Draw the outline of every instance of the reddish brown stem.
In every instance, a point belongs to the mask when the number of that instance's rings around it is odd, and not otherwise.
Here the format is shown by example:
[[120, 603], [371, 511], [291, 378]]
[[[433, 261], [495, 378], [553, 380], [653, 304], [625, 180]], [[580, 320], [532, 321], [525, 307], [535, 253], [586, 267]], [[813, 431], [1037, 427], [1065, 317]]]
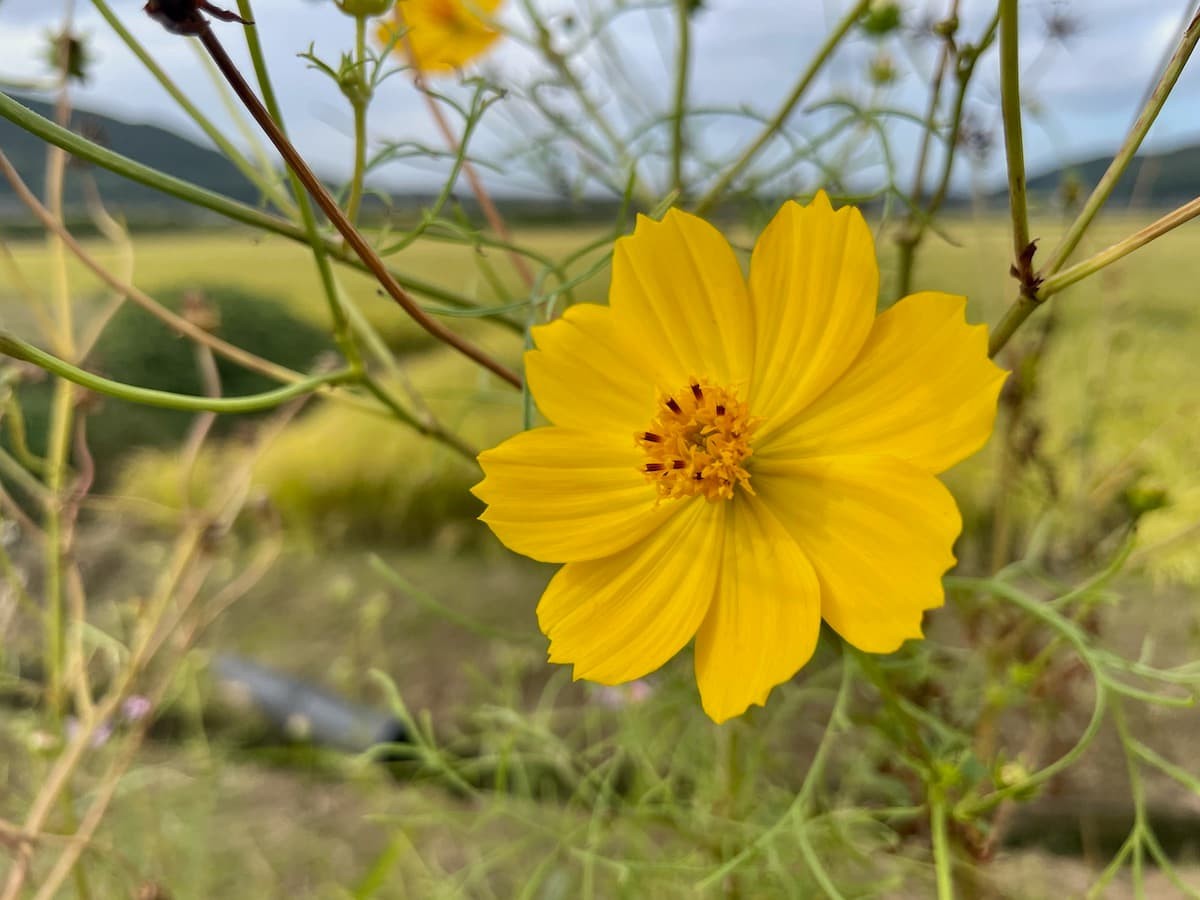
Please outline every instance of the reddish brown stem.
[[[495, 205], [472, 163], [463, 156], [462, 170], [488, 224], [498, 237], [507, 244], [513, 245], [512, 236], [503, 217]], [[457, 138], [437, 100], [426, 88], [421, 73], [415, 72], [414, 85], [424, 97], [431, 114], [450, 150], [457, 154], [461, 149]], [[509, 255], [513, 265], [528, 289], [533, 289], [535, 277], [526, 259], [518, 251], [510, 250]]]
[[429, 333], [519, 389], [523, 386], [521, 377], [484, 351], [459, 336], [429, 316], [393, 277], [380, 257], [340, 209], [336, 202], [278, 126], [246, 82], [210, 27], [206, 24], [195, 33], [235, 93], [319, 206], [384, 289], [407, 314]]

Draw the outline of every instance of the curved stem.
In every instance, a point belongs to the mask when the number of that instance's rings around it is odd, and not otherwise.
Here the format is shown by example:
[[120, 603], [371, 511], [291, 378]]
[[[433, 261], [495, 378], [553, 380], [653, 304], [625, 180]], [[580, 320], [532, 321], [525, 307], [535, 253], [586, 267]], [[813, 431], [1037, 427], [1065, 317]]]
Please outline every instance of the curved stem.
[[[294, 169], [289, 167], [289, 177], [307, 239], [316, 264], [333, 324], [334, 338], [352, 370], [361, 371], [363, 367], [361, 355], [354, 341], [334, 278], [332, 269], [319, 232], [317, 220], [304, 184]], [[248, 27], [245, 31], [247, 44], [267, 113], [278, 127], [280, 134], [284, 134], [282, 115], [275, 96], [256, 29]], [[253, 15], [249, 0], [237, 0], [242, 17], [253, 22]], [[214, 55], [214, 60], [224, 75], [225, 71]]]
[[[44, 141], [61, 148], [73, 155], [136, 182], [227, 218], [308, 245], [308, 237], [303, 227], [274, 215], [162, 172], [100, 146], [32, 111], [0, 91], [0, 117], [10, 121]], [[474, 302], [434, 284], [405, 275], [390, 274], [392, 278], [413, 292], [464, 309], [479, 308]], [[333, 258], [364, 271], [369, 268], [349, 250], [324, 237], [326, 252]], [[524, 326], [507, 319], [494, 319], [497, 323], [520, 333]]]
[[[346, 209], [347, 219], [352, 223], [357, 223], [363, 195], [367, 150], [367, 136], [366, 125], [368, 104], [363, 96], [355, 96], [351, 101], [353, 116], [354, 140], [354, 154], [353, 169]], [[354, 74], [361, 84], [363, 68], [366, 64], [365, 34], [366, 30], [366, 17], [358, 14], [355, 18], [355, 41]]]
[[1030, 242], [1026, 198], [1026, 178], [1022, 134], [1018, 32], [1018, 0], [1002, 0], [1000, 7], [1000, 44], [1001, 102], [1012, 225], [1014, 266], [1029, 265], [1027, 250]]
[[171, 97], [234, 166], [283, 212], [290, 214], [295, 210], [269, 175], [265, 177], [248, 160], [180, 89], [170, 77], [124, 25], [105, 0], [91, 0], [92, 4], [126, 46]]
[[355, 372], [348, 370], [312, 376], [277, 389], [258, 394], [235, 398], [218, 398], [187, 395], [133, 386], [90, 373], [38, 348], [7, 332], [0, 330], [0, 352], [13, 358], [31, 363], [61, 378], [102, 394], [140, 404], [191, 412], [248, 413], [270, 409], [288, 400], [310, 393], [323, 386], [340, 384], [355, 379]]
[[248, 110], [315, 201], [381, 285], [403, 310], [427, 332], [493, 373], [515, 388], [523, 388], [521, 377], [484, 351], [427, 315], [391, 274], [379, 256], [358, 230], [348, 221], [336, 202], [278, 126], [242, 77], [240, 72], [210, 27], [205, 25], [197, 36]]
[[935, 789], [930, 795], [930, 814], [932, 847], [936, 876], [937, 894], [938, 900], [953, 900], [954, 893], [951, 856], [948, 838], [945, 801], [939, 789]]
[[301, 374], [266, 360], [225, 341], [172, 312], [134, 286], [121, 281], [93, 258], [64, 226], [37, 199], [21, 179], [5, 154], [0, 150], [0, 172], [8, 181], [18, 197], [42, 223], [44, 227], [58, 234], [66, 246], [85, 267], [115, 291], [124, 295], [178, 333], [209, 348], [237, 364], [278, 381], [287, 382], [304, 378]]
[[671, 188], [676, 194], [681, 196], [684, 188], [683, 181], [683, 162], [686, 150], [685, 141], [685, 125], [691, 50], [691, 37], [690, 0], [676, 0], [677, 41], [674, 102], [672, 117], [671, 176]]
[[[469, 161], [436, 99], [426, 88], [419, 71], [414, 69], [414, 85], [425, 99], [427, 107], [450, 150], [462, 160], [461, 168], [486, 220], [501, 242], [509, 245], [513, 244], [512, 236], [503, 217], [493, 202], [489, 193], [479, 177], [474, 165]], [[527, 261], [521, 253], [511, 249], [507, 252], [514, 267], [528, 290], [534, 286], [535, 278]]]
[[870, 5], [871, 0], [859, 0], [851, 8], [826, 39], [811, 62], [779, 109], [758, 136], [726, 170], [696, 205], [694, 211], [698, 216], [706, 213], [720, 201], [731, 184], [754, 159], [785, 123], [816, 77], [849, 31]]
[[1117, 183], [1128, 167], [1162, 108], [1200, 39], [1200, 12], [1197, 12], [1183, 33], [1175, 50], [1117, 154], [1091, 194], [1065, 236], [1051, 254], [1041, 273], [1045, 278], [1058, 272], [1075, 249], [1089, 226], [1111, 194]]
[[1048, 278], [1039, 289], [1039, 299], [1044, 300], [1050, 296], [1114, 263], [1166, 233], [1200, 215], [1200, 198], [1199, 196], [1135, 233], [1087, 259]]

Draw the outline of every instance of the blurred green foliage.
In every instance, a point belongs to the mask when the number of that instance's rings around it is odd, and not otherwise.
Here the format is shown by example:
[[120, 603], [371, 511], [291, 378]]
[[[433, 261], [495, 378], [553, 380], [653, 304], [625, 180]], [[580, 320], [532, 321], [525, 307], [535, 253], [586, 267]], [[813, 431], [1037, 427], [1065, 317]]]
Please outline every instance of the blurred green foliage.
[[[166, 307], [189, 316], [219, 334], [236, 335], [239, 345], [250, 352], [299, 371], [309, 370], [320, 355], [332, 347], [328, 335], [294, 314], [283, 301], [233, 286], [212, 285], [200, 290], [178, 288], [162, 292], [158, 298]], [[140, 308], [128, 303], [119, 310], [101, 336], [87, 362], [88, 368], [137, 386], [195, 395], [206, 393], [195, 347]], [[87, 424], [88, 443], [101, 481], [110, 479], [123, 456], [136, 448], [173, 446], [182, 439], [194, 418], [192, 414], [125, 403], [108, 398], [90, 397], [83, 401], [91, 412]], [[23, 383], [17, 390], [31, 449], [37, 455], [44, 454], [53, 385], [49, 378]], [[224, 396], [251, 394], [278, 387], [272, 380], [218, 358], [216, 363]], [[253, 417], [220, 417], [214, 425], [215, 434], [231, 434]]]
[[[334, 403], [326, 403], [293, 423], [263, 451], [254, 468], [254, 482], [278, 510], [292, 535], [320, 542], [423, 542], [441, 538], [457, 545], [468, 533], [478, 540], [483, 531], [465, 527], [483, 508], [468, 490], [480, 477], [474, 462], [387, 419]], [[475, 387], [477, 377], [471, 367], [448, 352], [438, 351], [415, 361], [406, 368], [406, 381], [429, 396], [436, 415], [477, 448], [490, 446], [522, 427], [519, 397], [490, 396]], [[154, 450], [138, 453], [124, 469], [118, 492], [176, 509], [183, 499], [179, 460], [173, 452]], [[193, 479], [193, 499], [202, 499], [207, 486], [215, 485], [241, 449], [236, 441], [211, 442], [202, 455]], [[387, 386], [400, 396], [405, 386], [396, 380]]]

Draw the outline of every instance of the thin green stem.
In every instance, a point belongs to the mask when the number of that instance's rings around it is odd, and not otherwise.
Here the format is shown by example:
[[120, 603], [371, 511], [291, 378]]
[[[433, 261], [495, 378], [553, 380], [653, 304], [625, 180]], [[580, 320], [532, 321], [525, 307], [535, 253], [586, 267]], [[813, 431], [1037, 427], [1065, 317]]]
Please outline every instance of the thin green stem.
[[955, 96], [950, 125], [946, 141], [946, 153], [935, 192], [920, 223], [922, 232], [934, 215], [938, 212], [948, 196], [964, 113], [966, 95], [980, 58], [996, 39], [999, 12], [989, 22], [978, 42], [969, 48], [964, 47], [960, 53], [956, 75], [958, 86]]
[[374, 277], [402, 310], [428, 333], [519, 390], [523, 388], [521, 377], [481, 348], [463, 338], [426, 314], [391, 274], [373, 247], [347, 219], [336, 202], [289, 140], [251, 89], [210, 27], [206, 24], [196, 35], [209, 53], [239, 98], [284, 159], [290, 169], [303, 183], [308, 192]]
[[989, 346], [988, 351], [989, 357], [994, 358], [1006, 345], [1018, 329], [1040, 304], [1026, 293], [1022, 291], [1015, 302], [1007, 310], [999, 323], [991, 329], [989, 336]]
[[1176, 48], [1116, 155], [1062, 240], [1050, 255], [1040, 274], [1046, 279], [1059, 271], [1076, 248], [1089, 226], [1111, 194], [1120, 178], [1127, 169], [1170, 94], [1200, 38], [1200, 11], [1185, 29]]
[[[44, 141], [61, 148], [73, 155], [131, 180], [227, 218], [308, 245], [308, 236], [302, 226], [181, 179], [171, 176], [100, 146], [32, 111], [0, 91], [0, 117], [10, 121]], [[476, 302], [431, 283], [405, 275], [388, 272], [400, 285], [415, 293], [463, 309], [478, 309]], [[368, 267], [350, 250], [327, 238], [323, 238], [326, 250], [331, 257], [362, 271], [368, 271]], [[511, 331], [521, 331], [523, 326], [508, 319], [494, 319]]]
[[685, 124], [687, 109], [688, 84], [691, 58], [691, 0], [676, 0], [677, 45], [675, 63], [675, 86], [672, 119], [671, 169], [671, 189], [681, 197], [684, 189], [683, 178], [683, 162], [686, 150], [685, 141]]
[[572, 68], [568, 60], [554, 45], [552, 37], [531, 0], [524, 0], [525, 10], [537, 30], [537, 47], [543, 57], [555, 70], [574, 95], [583, 111], [607, 142], [622, 167], [632, 173], [635, 184], [635, 192], [643, 206], [653, 206], [653, 198], [647, 194], [647, 182], [640, 177], [636, 160], [630, 156], [627, 143], [597, 105]]
[[957, 813], [967, 821], [992, 809], [1008, 798], [1021, 793], [1025, 793], [1049, 780], [1079, 759], [1097, 735], [1103, 722], [1108, 704], [1110, 684], [1095, 653], [1078, 625], [1061, 615], [1051, 606], [1027, 594], [1011, 584], [995, 579], [946, 576], [943, 581], [948, 589], [959, 589], [975, 594], [996, 596], [1016, 605], [1028, 614], [1050, 626], [1057, 634], [1071, 645], [1091, 674], [1094, 683], [1095, 697], [1091, 718], [1073, 747], [1053, 762], [1019, 782], [994, 791], [984, 797], [961, 801]]
[[[355, 380], [357, 374], [351, 370], [315, 375], [274, 390], [238, 398], [218, 398], [187, 395], [133, 386], [90, 373], [38, 348], [7, 332], [0, 331], [0, 353], [31, 363], [67, 381], [108, 396], [141, 404], [190, 412], [249, 413], [270, 409], [288, 400], [310, 393], [323, 386], [340, 384]], [[54, 483], [47, 483], [50, 490], [55, 491]]]
[[[457, 138], [437, 99], [427, 88], [419, 71], [414, 69], [414, 85], [425, 99], [427, 107], [449, 149], [455, 156], [455, 169], [462, 172], [486, 220], [501, 241], [512, 244], [512, 236], [505, 221], [475, 169], [466, 156], [466, 143], [478, 122], [478, 118], [470, 122], [461, 140]], [[525, 257], [513, 249], [508, 254], [513, 266], [527, 289], [532, 289], [536, 279]], [[447, 181], [447, 188], [451, 188], [454, 181]]]
[[285, 214], [293, 214], [294, 208], [270, 176], [259, 171], [225, 136], [182, 91], [142, 45], [124, 25], [105, 0], [91, 0], [92, 4], [126, 46], [183, 110], [231, 163]]
[[952, 105], [949, 125], [945, 141], [945, 153], [937, 185], [927, 206], [921, 210], [915, 203], [910, 213], [908, 227], [901, 237], [897, 285], [897, 296], [903, 296], [910, 293], [917, 248], [934, 218], [947, 198], [959, 146], [967, 93], [981, 56], [995, 42], [999, 21], [999, 10], [996, 11], [976, 44], [961, 46], [954, 58], [957, 87]]
[[1022, 132], [1019, 57], [1018, 0], [1001, 0], [999, 45], [1000, 49], [1001, 103], [1012, 224], [1014, 264], [1019, 267], [1023, 259], [1028, 267], [1027, 249], [1030, 243], [1026, 195], [1026, 176]]
[[[310, 198], [300, 177], [293, 168], [289, 166], [288, 175], [309, 245], [315, 261], [333, 324], [334, 338], [352, 370], [357, 372], [363, 369], [361, 355], [351, 333], [346, 315], [323, 242]], [[256, 28], [245, 28], [247, 46], [263, 98], [263, 104], [281, 133], [285, 135], [282, 113], [275, 96]], [[244, 19], [255, 21], [249, 0], [238, 0], [239, 11]]]
[[[46, 551], [45, 557], [46, 655], [48, 705], [57, 720], [61, 715], [65, 696], [65, 615], [63, 570], [65, 562], [68, 529], [63, 521], [66, 502], [64, 489], [75, 414], [73, 389], [66, 381], [57, 381], [54, 386], [47, 442], [45, 479], [50, 499], [45, 516]], [[74, 325], [64, 243], [55, 232], [47, 232], [47, 248], [52, 267], [51, 286], [57, 333], [54, 343], [61, 354], [71, 357], [75, 355]], [[67, 155], [61, 148], [48, 147], [45, 179], [46, 205], [52, 217], [61, 223], [63, 210], [62, 202]], [[55, 114], [58, 125], [65, 125], [70, 115], [67, 60], [59, 59], [59, 88]], [[74, 5], [68, 4], [63, 27], [64, 35], [70, 28]]]
[[[367, 153], [367, 120], [368, 100], [366, 96], [356, 95], [351, 100], [353, 116], [354, 144], [354, 156], [353, 169], [346, 208], [347, 219], [352, 223], [357, 223], [363, 195]], [[358, 14], [355, 18], [355, 38], [354, 77], [360, 85], [366, 85], [362, 74], [366, 63], [366, 17]]]
[[[926, 115], [922, 123], [922, 134], [916, 162], [910, 199], [911, 206], [904, 227], [897, 236], [898, 254], [896, 297], [903, 297], [910, 293], [916, 250], [924, 231], [917, 218], [923, 197], [926, 168], [928, 164], [930, 150], [936, 129], [943, 87], [954, 55], [953, 31], [948, 31], [943, 36], [943, 40], [932, 82]], [[957, 22], [959, 0], [952, 0], [947, 20]], [[954, 154], [954, 146], [947, 146], [947, 154]]]
[[1050, 296], [1114, 263], [1159, 237], [1200, 215], [1200, 198], [1199, 196], [1142, 229], [1087, 259], [1048, 278], [1039, 288], [1039, 299], [1044, 300]]
[[953, 900], [954, 894], [951, 851], [949, 845], [945, 799], [938, 788], [930, 791], [930, 819], [933, 857], [935, 868], [938, 900]]
[[810, 810], [815, 792], [822, 780], [829, 755], [839, 735], [846, 724], [845, 713], [851, 694], [856, 669], [850, 656], [843, 653], [841, 665], [841, 680], [837, 695], [823, 734], [800, 789], [786, 811], [768, 828], [757, 836], [753, 842], [706, 877], [696, 885], [696, 891], [702, 892], [716, 885], [743, 863], [762, 850], [789, 825], [803, 829], [806, 823], [795, 821]]
[[858, 0], [851, 8], [826, 39], [781, 106], [756, 138], [724, 172], [696, 205], [695, 213], [701, 215], [711, 210], [724, 196], [730, 186], [756, 157], [783, 126], [808, 89], [844, 38], [870, 5], [871, 0]]

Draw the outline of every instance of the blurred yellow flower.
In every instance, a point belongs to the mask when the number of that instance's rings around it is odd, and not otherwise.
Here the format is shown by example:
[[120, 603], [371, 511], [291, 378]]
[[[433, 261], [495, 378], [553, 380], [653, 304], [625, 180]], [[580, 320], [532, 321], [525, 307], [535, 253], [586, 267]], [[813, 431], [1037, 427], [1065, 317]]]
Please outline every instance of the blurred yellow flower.
[[380, 25], [378, 35], [381, 42], [390, 43], [401, 35], [395, 46], [398, 52], [408, 57], [415, 68], [424, 73], [446, 73], [455, 71], [486, 51], [500, 36], [500, 32], [484, 21], [498, 9], [503, 0], [397, 0], [391, 20]]
[[951, 548], [962, 527], [955, 501], [935, 475], [979, 449], [990, 435], [1004, 373], [987, 359], [986, 328], [965, 323], [965, 298], [932, 292], [915, 294], [875, 316], [879, 276], [871, 233], [857, 208], [834, 210], [823, 192], [807, 207], [788, 201], [756, 241], [747, 280], [725, 238], [703, 220], [673, 209], [660, 223], [641, 217], [634, 233], [615, 247], [609, 307], [582, 303], [533, 333], [536, 346], [524, 358], [530, 391], [551, 425], [523, 432], [479, 456], [486, 477], [474, 491], [488, 506], [482, 518], [509, 548], [538, 560], [563, 563], [538, 605], [539, 624], [550, 640], [549, 661], [574, 664], [574, 676], [612, 685], [642, 678], [695, 639], [695, 671], [704, 709], [717, 722], [739, 715], [797, 672], [815, 650], [822, 618], [852, 646], [882, 654], [921, 634], [922, 613], [943, 603], [942, 575], [955, 561]]

